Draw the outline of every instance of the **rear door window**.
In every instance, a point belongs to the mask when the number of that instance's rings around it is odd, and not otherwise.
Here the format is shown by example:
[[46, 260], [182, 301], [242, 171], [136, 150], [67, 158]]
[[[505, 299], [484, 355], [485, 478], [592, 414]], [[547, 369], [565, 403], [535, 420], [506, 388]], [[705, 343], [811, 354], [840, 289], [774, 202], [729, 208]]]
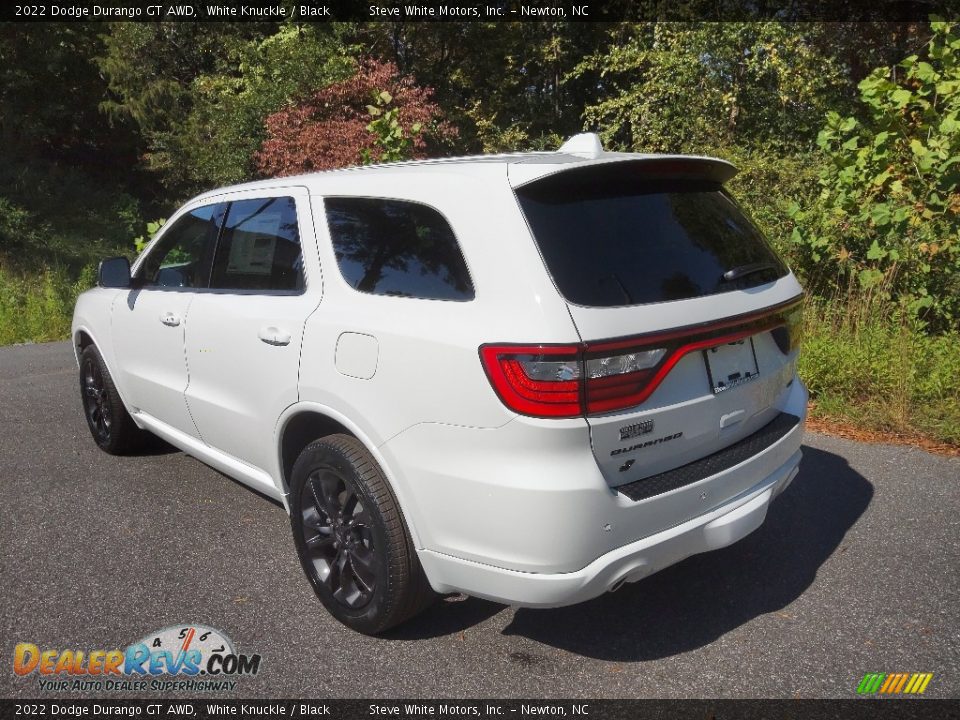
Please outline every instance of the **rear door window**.
[[787, 275], [787, 270], [756, 227], [718, 183], [693, 180], [659, 180], [644, 176], [633, 169], [606, 166], [559, 173], [516, 190], [518, 199], [548, 269], [562, 295], [571, 303], [591, 307], [612, 307], [688, 299], [761, 285]]
[[210, 287], [216, 289], [266, 291], [297, 291], [302, 289], [304, 280], [301, 248], [295, 201], [290, 197], [269, 197], [235, 201], [230, 203], [214, 262]]
[[443, 216], [434, 209], [419, 203], [390, 199], [342, 198], [325, 198], [326, 215], [338, 265], [346, 282], [357, 291], [374, 294], [429, 299], [465, 301], [474, 298], [474, 290], [464, 259], [452, 230]]

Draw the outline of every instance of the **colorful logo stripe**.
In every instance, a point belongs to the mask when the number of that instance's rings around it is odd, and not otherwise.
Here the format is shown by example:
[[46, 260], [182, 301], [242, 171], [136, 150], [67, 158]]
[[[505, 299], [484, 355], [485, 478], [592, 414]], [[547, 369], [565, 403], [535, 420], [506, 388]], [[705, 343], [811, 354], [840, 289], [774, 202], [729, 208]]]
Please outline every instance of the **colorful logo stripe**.
[[871, 694], [875, 693], [888, 694], [923, 694], [933, 677], [933, 673], [866, 673], [857, 689], [857, 694]]

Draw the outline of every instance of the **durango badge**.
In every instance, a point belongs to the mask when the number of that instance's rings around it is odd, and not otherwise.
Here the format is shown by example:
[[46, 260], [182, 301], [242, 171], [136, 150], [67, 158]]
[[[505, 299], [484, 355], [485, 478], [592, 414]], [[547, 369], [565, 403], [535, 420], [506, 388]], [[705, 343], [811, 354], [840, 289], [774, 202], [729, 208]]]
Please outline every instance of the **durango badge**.
[[671, 441], [682, 437], [683, 433], [682, 431], [677, 433], [623, 448], [618, 448], [611, 451], [610, 455], [614, 456], [628, 452]]

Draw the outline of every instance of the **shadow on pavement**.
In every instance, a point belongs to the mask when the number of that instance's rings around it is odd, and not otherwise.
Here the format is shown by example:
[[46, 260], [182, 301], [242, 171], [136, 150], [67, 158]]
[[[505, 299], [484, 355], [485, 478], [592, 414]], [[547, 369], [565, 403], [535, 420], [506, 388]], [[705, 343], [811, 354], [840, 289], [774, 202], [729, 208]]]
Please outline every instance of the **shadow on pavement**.
[[845, 535], [872, 502], [873, 486], [837, 455], [805, 446], [801, 472], [771, 507], [763, 527], [736, 544], [714, 552], [694, 556], [647, 579], [581, 605], [551, 610], [519, 609], [504, 633], [524, 636], [555, 647], [586, 656], [605, 660], [634, 661], [660, 659], [702, 647], [758, 616], [779, 610], [796, 600], [812, 584], [821, 565], [839, 548]]
[[[801, 471], [790, 487], [772, 504], [763, 527], [729, 548], [694, 556], [647, 579], [580, 605], [550, 610], [518, 609], [503, 634], [523, 636], [573, 653], [604, 660], [635, 661], [659, 659], [702, 647], [758, 616], [779, 610], [796, 600], [812, 584], [821, 565], [839, 548], [845, 535], [872, 502], [873, 486], [838, 455], [805, 446]], [[461, 602], [443, 601], [385, 636], [392, 639], [415, 639], [447, 635], [477, 625], [504, 609], [502, 605], [472, 598]]]
[[147, 433], [143, 440], [143, 445], [136, 450], [133, 454], [137, 456], [153, 456], [177, 453], [182, 451], [171, 445], [161, 438], [151, 433]]
[[397, 627], [386, 632], [381, 637], [386, 640], [417, 640], [451, 635], [478, 625], [505, 609], [504, 605], [477, 598], [461, 596], [442, 597], [433, 605], [418, 615]]

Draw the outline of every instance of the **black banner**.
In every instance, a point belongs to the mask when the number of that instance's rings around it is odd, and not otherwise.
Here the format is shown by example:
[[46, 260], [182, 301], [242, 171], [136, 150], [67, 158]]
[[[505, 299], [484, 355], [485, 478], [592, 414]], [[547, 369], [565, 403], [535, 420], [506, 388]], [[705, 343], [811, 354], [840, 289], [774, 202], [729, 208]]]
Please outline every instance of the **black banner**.
[[142, 718], [197, 719], [231, 717], [238, 718], [400, 718], [489, 719], [508, 718], [580, 718], [592, 720], [612, 720], [650, 718], [661, 720], [786, 720], [856, 718], [875, 720], [916, 719], [947, 720], [960, 717], [960, 701], [923, 699], [864, 699], [845, 700], [492, 700], [122, 700], [0, 700], [0, 717], [33, 718]]
[[947, 19], [960, 18], [960, 0], [593, 0], [485, 0], [481, 2], [449, 0], [267, 0], [212, 0], [208, 2], [160, 2], [156, 0], [76, 0], [22, 2], [16, 1], [0, 5], [0, 21], [27, 22], [170, 22], [253, 22], [276, 21], [315, 22], [535, 22], [710, 21], [886, 21], [897, 22], [926, 21], [932, 14]]

